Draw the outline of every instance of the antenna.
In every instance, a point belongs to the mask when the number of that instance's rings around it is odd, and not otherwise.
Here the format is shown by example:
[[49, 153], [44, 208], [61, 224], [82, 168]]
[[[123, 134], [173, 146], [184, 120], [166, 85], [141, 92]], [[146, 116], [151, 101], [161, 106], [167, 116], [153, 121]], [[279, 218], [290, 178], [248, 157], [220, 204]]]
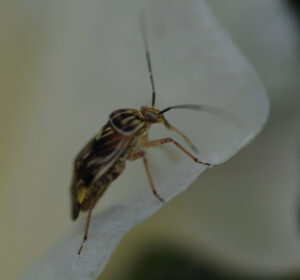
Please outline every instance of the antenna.
[[150, 80], [152, 88], [152, 106], [153, 108], [155, 104], [156, 94], [154, 83], [154, 81], [152, 71], [151, 59], [149, 50], [147, 34], [145, 18], [145, 14], [142, 12], [140, 16], [140, 21], [142, 36], [143, 41], [144, 45], [144, 48], [146, 56], [148, 69]]
[[163, 114], [168, 111], [174, 109], [187, 109], [199, 111], [202, 111], [226, 120], [235, 125], [239, 127], [243, 126], [243, 124], [241, 120], [234, 114], [230, 112], [228, 112], [220, 108], [217, 108], [204, 105], [187, 104], [183, 104], [181, 105], [171, 106], [164, 109], [159, 112], [159, 114]]

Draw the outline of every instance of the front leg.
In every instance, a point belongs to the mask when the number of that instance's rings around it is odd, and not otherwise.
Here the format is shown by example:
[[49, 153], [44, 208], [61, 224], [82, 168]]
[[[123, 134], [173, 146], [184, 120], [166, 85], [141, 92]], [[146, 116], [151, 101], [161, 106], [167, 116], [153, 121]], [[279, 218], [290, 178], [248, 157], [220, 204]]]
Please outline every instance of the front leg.
[[144, 148], [155, 147], [162, 145], [163, 144], [172, 143], [174, 144], [180, 149], [187, 155], [195, 161], [195, 162], [209, 166], [212, 164], [203, 162], [198, 159], [192, 154], [184, 148], [184, 147], [174, 140], [172, 138], [168, 137], [169, 138], [164, 138], [156, 140], [150, 141], [143, 143]]
[[158, 194], [155, 187], [150, 171], [148, 161], [146, 157], [145, 151], [140, 151], [135, 153], [134, 153], [129, 156], [128, 160], [132, 160], [131, 161], [141, 158], [143, 159], [144, 167], [153, 193], [161, 202], [165, 202], [164, 201]]

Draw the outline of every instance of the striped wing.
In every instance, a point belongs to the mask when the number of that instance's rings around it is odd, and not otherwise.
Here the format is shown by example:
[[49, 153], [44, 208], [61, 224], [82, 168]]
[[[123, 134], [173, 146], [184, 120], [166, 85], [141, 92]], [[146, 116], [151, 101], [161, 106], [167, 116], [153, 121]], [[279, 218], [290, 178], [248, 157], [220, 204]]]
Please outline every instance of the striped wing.
[[128, 137], [124, 137], [111, 128], [110, 124], [108, 122], [102, 129], [99, 134], [90, 141], [77, 156], [74, 163], [74, 171], [73, 180], [71, 188], [72, 200], [72, 218], [75, 219], [78, 217], [81, 203], [86, 199], [88, 199], [89, 193], [92, 189], [94, 183], [102, 177], [109, 168], [113, 166], [127, 148], [129, 141]]
[[113, 129], [120, 134], [127, 136], [131, 136], [135, 134], [144, 128], [145, 123], [144, 118], [140, 111], [139, 110], [131, 109], [120, 109], [111, 113], [109, 117], [109, 121]]

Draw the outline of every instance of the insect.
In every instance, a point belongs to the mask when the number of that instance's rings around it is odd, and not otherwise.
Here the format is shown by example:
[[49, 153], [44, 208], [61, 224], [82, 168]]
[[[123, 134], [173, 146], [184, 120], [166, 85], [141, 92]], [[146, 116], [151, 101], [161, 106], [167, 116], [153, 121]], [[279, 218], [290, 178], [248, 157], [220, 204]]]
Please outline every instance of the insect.
[[165, 113], [173, 109], [188, 109], [212, 112], [211, 108], [201, 105], [180, 105], [168, 107], [162, 110], [155, 108], [156, 93], [152, 71], [151, 61], [145, 25], [142, 23], [142, 34], [148, 70], [152, 89], [152, 103], [150, 107], [143, 107], [139, 110], [135, 109], [120, 109], [111, 113], [107, 122], [97, 135], [92, 139], [88, 143], [77, 156], [74, 162], [74, 170], [73, 179], [71, 187], [72, 203], [72, 219], [75, 220], [78, 218], [80, 211], [88, 211], [88, 215], [83, 240], [79, 249], [78, 254], [80, 254], [84, 244], [87, 239], [89, 226], [91, 219], [92, 210], [99, 199], [112, 182], [118, 178], [125, 168], [126, 160], [133, 161], [138, 159], [142, 159], [149, 182], [153, 193], [156, 198], [163, 202], [156, 190], [150, 171], [146, 155], [146, 149], [159, 146], [164, 144], [171, 143], [178, 148], [197, 163], [210, 166], [210, 163], [202, 162], [179, 143], [170, 137], [153, 140], [148, 140], [148, 134], [150, 127], [154, 124], [162, 124], [168, 129], [180, 135], [191, 148], [192, 150], [196, 151], [195, 147], [187, 137], [180, 131], [169, 123], [165, 117]]

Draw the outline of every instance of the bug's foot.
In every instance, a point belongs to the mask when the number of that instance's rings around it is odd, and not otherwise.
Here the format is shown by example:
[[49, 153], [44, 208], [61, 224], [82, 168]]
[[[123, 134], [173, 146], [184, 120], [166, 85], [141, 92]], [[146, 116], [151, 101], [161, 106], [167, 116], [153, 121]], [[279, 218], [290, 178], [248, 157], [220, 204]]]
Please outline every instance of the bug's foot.
[[161, 201], [159, 202], [165, 203], [166, 201], [160, 197], [157, 198]]
[[156, 191], [153, 191], [153, 193], [156, 197], [157, 198], [158, 198], [160, 202], [165, 203], [165, 200], [160, 197]]
[[84, 237], [84, 240], [82, 242], [80, 247], [78, 251], [78, 255], [80, 255], [83, 248], [86, 240], [88, 238]]
[[196, 163], [202, 164], [207, 166], [210, 167], [213, 165], [210, 163], [203, 162], [199, 160], [196, 158], [194, 159]]
[[78, 255], [80, 255], [83, 248], [83, 245], [85, 244], [82, 243], [78, 251]]

